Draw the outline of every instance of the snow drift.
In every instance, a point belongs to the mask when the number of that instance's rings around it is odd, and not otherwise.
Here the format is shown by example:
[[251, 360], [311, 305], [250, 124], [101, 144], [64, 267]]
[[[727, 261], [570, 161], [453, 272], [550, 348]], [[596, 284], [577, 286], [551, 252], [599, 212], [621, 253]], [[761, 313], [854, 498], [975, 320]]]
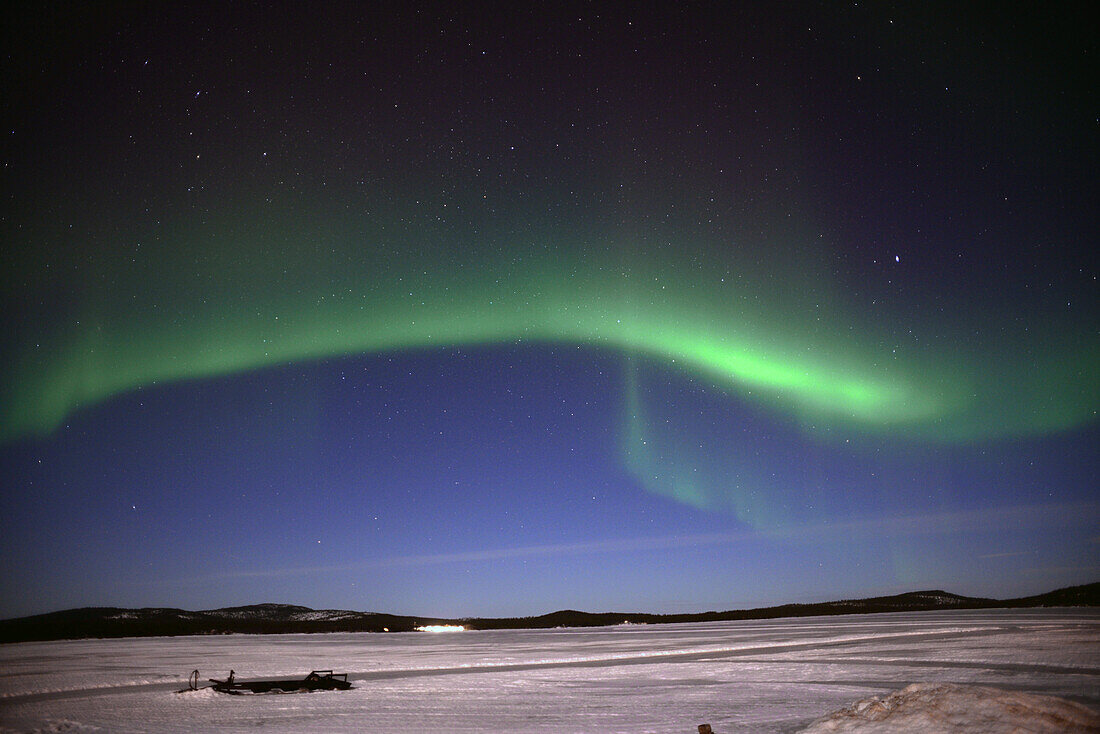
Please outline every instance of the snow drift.
[[883, 734], [923, 734], [929, 732], [980, 734], [1100, 732], [1100, 716], [1085, 706], [1062, 698], [977, 686], [936, 683], [916, 683], [888, 695], [870, 697], [818, 720], [804, 730], [805, 734], [848, 732]]

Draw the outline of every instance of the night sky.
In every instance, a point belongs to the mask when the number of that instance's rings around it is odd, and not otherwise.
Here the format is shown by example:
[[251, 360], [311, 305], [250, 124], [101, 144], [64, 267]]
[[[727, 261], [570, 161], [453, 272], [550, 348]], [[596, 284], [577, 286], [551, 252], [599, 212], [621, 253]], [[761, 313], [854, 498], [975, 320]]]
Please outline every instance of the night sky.
[[1003, 599], [1100, 579], [1100, 336], [1096, 34], [1070, 4], [986, 12], [916, 3], [647, 4], [632, 13], [593, 3], [529, 10], [473, 5], [423, 10], [229, 2], [36, 7], [4, 11], [0, 339], [0, 617], [95, 605], [203, 608], [264, 602], [442, 616], [537, 614], [562, 608], [683, 613], [934, 589]]

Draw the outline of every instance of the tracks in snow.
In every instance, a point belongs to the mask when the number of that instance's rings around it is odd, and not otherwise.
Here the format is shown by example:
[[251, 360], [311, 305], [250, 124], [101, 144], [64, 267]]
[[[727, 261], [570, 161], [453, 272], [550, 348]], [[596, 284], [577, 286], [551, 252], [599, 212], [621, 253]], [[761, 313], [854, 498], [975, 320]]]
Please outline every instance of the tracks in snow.
[[[1017, 626], [986, 627], [982, 626], [880, 634], [835, 636], [816, 640], [694, 648], [637, 653], [619, 653], [577, 658], [546, 659], [511, 663], [486, 663], [456, 666], [349, 672], [349, 680], [361, 683], [432, 676], [465, 675], [555, 669], [609, 667], [726, 660], [745, 657], [752, 658], [783, 653], [843, 648], [873, 642], [920, 642], [1004, 634], [1021, 631]], [[55, 700], [120, 695], [145, 692], [167, 693], [179, 690], [182, 684], [178, 682], [146, 683], [10, 695], [0, 699], [5, 706]], [[1078, 668], [1063, 666], [1000, 664], [977, 661], [970, 663], [954, 661], [905, 660], [882, 660], [869, 657], [857, 659], [849, 658], [836, 662], [868, 664], [926, 666], [1029, 671], [1040, 671], [1053, 674], [1100, 675], [1100, 668]], [[756, 659], [752, 662], [774, 663], [780, 661]], [[825, 664], [831, 661], [813, 661]]]

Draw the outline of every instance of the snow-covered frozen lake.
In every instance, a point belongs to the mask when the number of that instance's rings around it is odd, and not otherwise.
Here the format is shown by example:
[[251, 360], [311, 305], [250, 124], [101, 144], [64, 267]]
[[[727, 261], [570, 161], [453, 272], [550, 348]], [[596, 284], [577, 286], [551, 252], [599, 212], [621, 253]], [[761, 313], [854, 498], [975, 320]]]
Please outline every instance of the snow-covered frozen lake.
[[[0, 730], [144, 732], [241, 731], [294, 732], [695, 732], [698, 724], [709, 723], [715, 732], [795, 732], [822, 716], [871, 695], [888, 693], [915, 682], [949, 682], [1060, 696], [1100, 709], [1100, 609], [1036, 609], [932, 612], [650, 626], [485, 632], [194, 637], [67, 641], [0, 645]], [[208, 690], [176, 695], [196, 667], [203, 681], [235, 670], [238, 678], [299, 677], [314, 668], [349, 672], [354, 690], [290, 695], [230, 696]]]

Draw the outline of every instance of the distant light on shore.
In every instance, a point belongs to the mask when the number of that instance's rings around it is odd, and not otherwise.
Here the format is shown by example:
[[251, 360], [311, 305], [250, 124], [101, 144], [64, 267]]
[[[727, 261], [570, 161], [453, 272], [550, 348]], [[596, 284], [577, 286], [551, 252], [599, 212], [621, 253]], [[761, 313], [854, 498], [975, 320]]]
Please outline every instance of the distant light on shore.
[[436, 633], [457, 632], [466, 631], [465, 627], [461, 625], [428, 625], [426, 626], [421, 626], [416, 628], [416, 631]]

